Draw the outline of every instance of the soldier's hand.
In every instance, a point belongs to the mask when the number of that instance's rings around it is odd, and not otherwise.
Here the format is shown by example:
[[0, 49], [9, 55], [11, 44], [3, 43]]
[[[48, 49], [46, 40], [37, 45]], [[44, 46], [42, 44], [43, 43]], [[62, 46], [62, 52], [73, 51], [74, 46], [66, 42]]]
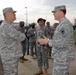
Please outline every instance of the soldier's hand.
[[44, 50], [48, 50], [48, 46], [44, 46]]
[[41, 44], [44, 45], [42, 44], [47, 44], [49, 40], [48, 39], [48, 38], [43, 35], [43, 38], [36, 39], [38, 40], [36, 42]]
[[31, 36], [35, 36], [35, 34], [31, 34]]

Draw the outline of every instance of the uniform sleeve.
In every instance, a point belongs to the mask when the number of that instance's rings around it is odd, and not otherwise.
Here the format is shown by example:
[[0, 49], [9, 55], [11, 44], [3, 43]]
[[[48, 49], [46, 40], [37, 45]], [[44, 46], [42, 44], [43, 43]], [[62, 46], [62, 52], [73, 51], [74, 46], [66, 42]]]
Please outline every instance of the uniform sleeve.
[[18, 31], [14, 28], [10, 28], [6, 33], [9, 37], [19, 42], [23, 41], [25, 39], [25, 35], [19, 31]]
[[59, 31], [57, 35], [56, 33], [57, 37], [58, 38], [55, 37], [54, 43], [55, 47], [62, 48], [67, 47], [69, 42], [70, 32], [69, 26], [67, 25], [64, 26], [66, 27], [62, 27]]

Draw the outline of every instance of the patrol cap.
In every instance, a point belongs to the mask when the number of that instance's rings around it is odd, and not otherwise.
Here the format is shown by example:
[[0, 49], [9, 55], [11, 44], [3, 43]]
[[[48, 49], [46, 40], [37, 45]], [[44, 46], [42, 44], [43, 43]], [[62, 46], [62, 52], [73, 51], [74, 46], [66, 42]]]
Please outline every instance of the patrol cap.
[[12, 7], [8, 7], [3, 9], [3, 14], [7, 14], [5, 13], [10, 12], [16, 13], [15, 9], [14, 11]]
[[37, 22], [42, 21], [46, 22], [46, 20], [42, 18], [39, 18], [37, 21]]
[[34, 23], [32, 23], [30, 24], [35, 26], [37, 24]]
[[60, 5], [62, 6], [56, 6], [52, 12], [53, 13], [54, 13], [59, 10], [66, 10], [66, 6], [64, 5]]
[[19, 24], [25, 24], [24, 21], [20, 21]]

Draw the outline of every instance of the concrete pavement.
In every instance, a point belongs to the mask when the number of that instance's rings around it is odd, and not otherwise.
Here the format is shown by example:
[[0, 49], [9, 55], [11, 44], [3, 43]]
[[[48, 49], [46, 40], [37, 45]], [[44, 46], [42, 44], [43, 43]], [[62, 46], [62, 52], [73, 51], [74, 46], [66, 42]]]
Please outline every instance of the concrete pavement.
[[[19, 75], [34, 75], [38, 70], [37, 64], [37, 60], [36, 59], [32, 59], [31, 56], [27, 55], [26, 54], [26, 58], [30, 60], [28, 61], [23, 62], [25, 63], [19, 63]], [[75, 57], [74, 61], [72, 61], [70, 62], [70, 66], [69, 71], [70, 75], [76, 75], [76, 51], [75, 52]], [[52, 66], [53, 64], [51, 59], [49, 59], [49, 66], [50, 66], [48, 71], [49, 73], [49, 75], [52, 75]], [[75, 50], [76, 50], [76, 46], [75, 45]]]

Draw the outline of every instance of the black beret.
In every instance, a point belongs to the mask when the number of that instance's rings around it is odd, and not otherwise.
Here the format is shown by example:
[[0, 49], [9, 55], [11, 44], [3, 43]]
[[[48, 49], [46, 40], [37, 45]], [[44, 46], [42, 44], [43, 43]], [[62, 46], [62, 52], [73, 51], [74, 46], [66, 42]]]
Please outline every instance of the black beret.
[[46, 22], [46, 20], [42, 18], [39, 18], [37, 21], [37, 22], [42, 21]]

